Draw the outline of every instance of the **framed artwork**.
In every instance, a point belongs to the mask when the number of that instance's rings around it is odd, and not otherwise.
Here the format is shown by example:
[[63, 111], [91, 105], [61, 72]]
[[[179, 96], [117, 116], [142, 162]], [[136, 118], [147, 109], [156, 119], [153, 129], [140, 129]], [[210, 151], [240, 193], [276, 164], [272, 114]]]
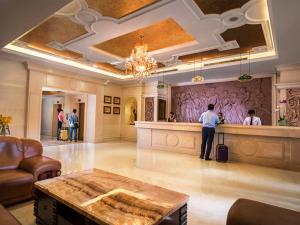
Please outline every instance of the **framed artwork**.
[[104, 106], [103, 113], [106, 114], [111, 114], [111, 106]]
[[112, 102], [112, 97], [110, 96], [104, 96], [104, 103], [111, 104]]
[[120, 105], [120, 97], [114, 97], [113, 100], [113, 104]]
[[120, 107], [113, 107], [113, 114], [120, 114]]

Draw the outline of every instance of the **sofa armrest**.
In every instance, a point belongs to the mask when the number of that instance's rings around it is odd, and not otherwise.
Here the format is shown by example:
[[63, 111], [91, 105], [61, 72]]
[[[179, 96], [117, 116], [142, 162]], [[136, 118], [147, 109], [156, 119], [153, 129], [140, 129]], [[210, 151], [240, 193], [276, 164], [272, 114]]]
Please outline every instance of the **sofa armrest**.
[[34, 178], [34, 182], [35, 181], [47, 178], [58, 176], [60, 175], [61, 165], [62, 164], [58, 161], [44, 156], [37, 156], [28, 158], [22, 160], [19, 166], [19, 169], [21, 169], [33, 174]]
[[287, 209], [255, 201], [244, 199], [238, 199], [231, 207], [228, 214], [227, 219], [226, 225], [282, 225], [295, 224], [299, 224], [300, 218], [300, 212], [294, 211]]

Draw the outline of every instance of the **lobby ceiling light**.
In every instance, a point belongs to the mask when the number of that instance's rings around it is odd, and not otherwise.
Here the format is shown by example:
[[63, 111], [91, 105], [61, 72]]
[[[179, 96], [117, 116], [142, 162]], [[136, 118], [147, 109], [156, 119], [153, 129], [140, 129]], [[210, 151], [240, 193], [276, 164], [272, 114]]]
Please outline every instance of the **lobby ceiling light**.
[[157, 68], [157, 64], [155, 58], [151, 57], [148, 51], [148, 46], [143, 41], [143, 36], [140, 36], [140, 41], [136, 43], [132, 51], [131, 55], [127, 58], [125, 62], [126, 74], [132, 75], [135, 79], [142, 80], [150, 76], [152, 74], [151, 73], [155, 72]]
[[63, 58], [47, 54], [46, 54], [42, 52], [31, 50], [31, 49], [18, 46], [12, 44], [8, 44], [3, 48], [8, 52], [15, 52], [31, 56], [40, 58], [51, 61], [70, 66], [88, 71], [93, 72], [104, 75], [120, 79], [126, 79], [131, 78], [131, 76], [127, 76], [116, 74], [99, 69], [92, 66], [86, 65], [75, 61], [64, 59]]
[[240, 76], [238, 77], [238, 81], [243, 82], [250, 81], [254, 78], [251, 75], [251, 71], [250, 56], [251, 50], [249, 50], [248, 61], [248, 73], [246, 73], [242, 74], [242, 58], [240, 53]]
[[[204, 77], [201, 75], [196, 75], [195, 66], [195, 57], [194, 59], [194, 77], [192, 78], [192, 82], [195, 83], [200, 83], [204, 81]], [[199, 64], [203, 65], [202, 62], [202, 56], [201, 58], [201, 63]]]

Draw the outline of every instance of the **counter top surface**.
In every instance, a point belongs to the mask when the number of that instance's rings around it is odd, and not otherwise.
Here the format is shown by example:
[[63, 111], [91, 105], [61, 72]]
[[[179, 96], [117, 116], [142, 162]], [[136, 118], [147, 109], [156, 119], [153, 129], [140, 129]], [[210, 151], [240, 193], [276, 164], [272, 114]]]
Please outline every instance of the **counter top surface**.
[[85, 215], [96, 222], [104, 222], [111, 225], [140, 224], [150, 225], [157, 224], [163, 219], [187, 203], [188, 199], [187, 195], [152, 185], [139, 181], [97, 169], [92, 169], [42, 181], [36, 182], [35, 188], [60, 201], [75, 210]]
[[[216, 126], [216, 132], [222, 132], [232, 134], [242, 134], [246, 135], [265, 136], [281, 137], [300, 138], [300, 127], [276, 126], [249, 126], [234, 124], [224, 124]], [[167, 130], [192, 131], [196, 131], [200, 132], [202, 127], [201, 123], [187, 123], [177, 122], [173, 123], [167, 122], [156, 122], [140, 121], [136, 121], [134, 127], [139, 128], [162, 129]]]

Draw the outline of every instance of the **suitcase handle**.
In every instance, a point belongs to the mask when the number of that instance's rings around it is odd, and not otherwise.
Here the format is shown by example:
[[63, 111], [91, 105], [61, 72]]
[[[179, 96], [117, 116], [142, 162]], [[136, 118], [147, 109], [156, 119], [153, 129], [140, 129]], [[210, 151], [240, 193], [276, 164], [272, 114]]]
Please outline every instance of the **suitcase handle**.
[[220, 144], [219, 137], [221, 135], [223, 135], [223, 140], [222, 144], [224, 144], [224, 136], [225, 136], [224, 132], [218, 132], [218, 144]]

